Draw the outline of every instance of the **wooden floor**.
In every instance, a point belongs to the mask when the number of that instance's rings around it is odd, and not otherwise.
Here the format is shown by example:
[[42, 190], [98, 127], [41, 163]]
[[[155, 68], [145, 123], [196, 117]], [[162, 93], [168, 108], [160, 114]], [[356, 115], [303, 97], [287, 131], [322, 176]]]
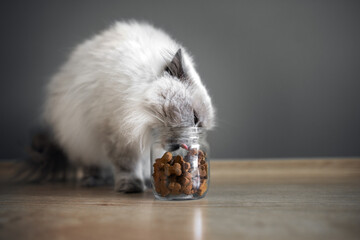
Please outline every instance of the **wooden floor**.
[[211, 166], [211, 184], [207, 197], [201, 200], [189, 201], [156, 201], [150, 191], [140, 194], [124, 194], [114, 192], [110, 187], [94, 188], [82, 188], [69, 184], [21, 185], [7, 182], [7, 178], [11, 171], [10, 163], [0, 163], [0, 239], [98, 239], [102, 240], [109, 239], [278, 239], [360, 239], [360, 159], [351, 159], [313, 159], [281, 160], [231, 161], [212, 161]]

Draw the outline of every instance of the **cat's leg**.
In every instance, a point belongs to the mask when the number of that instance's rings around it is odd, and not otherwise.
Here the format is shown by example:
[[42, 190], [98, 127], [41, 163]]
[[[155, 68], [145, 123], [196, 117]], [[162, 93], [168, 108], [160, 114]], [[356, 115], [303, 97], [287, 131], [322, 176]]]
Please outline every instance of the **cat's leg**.
[[152, 188], [151, 177], [151, 172], [150, 174], [151, 168], [151, 163], [149, 155], [150, 157], [150, 150], [148, 149], [142, 157], [141, 162], [142, 160], [142, 173], [143, 175], [146, 188]]
[[114, 186], [116, 191], [129, 193], [142, 192], [145, 190], [145, 185], [142, 173], [142, 165], [140, 160], [133, 156], [129, 156], [123, 155], [119, 156], [118, 160], [114, 162]]
[[129, 192], [141, 192], [145, 190], [144, 178], [142, 173], [141, 150], [139, 144], [140, 140], [134, 140], [131, 142], [129, 142], [129, 136], [124, 136], [122, 131], [120, 131], [118, 125], [119, 125], [117, 121], [114, 122], [113, 119], [110, 119], [106, 122], [104, 122], [103, 127], [102, 141], [104, 145], [103, 149], [104, 149], [107, 160], [112, 163], [112, 166], [114, 178], [114, 185], [115, 191], [131, 193]]

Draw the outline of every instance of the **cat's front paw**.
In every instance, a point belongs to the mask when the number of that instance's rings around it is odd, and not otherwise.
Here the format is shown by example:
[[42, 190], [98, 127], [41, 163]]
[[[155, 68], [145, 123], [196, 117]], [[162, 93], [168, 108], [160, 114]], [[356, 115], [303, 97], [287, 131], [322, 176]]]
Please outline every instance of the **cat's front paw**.
[[114, 184], [115, 190], [115, 191], [129, 193], [135, 193], [142, 192], [145, 190], [145, 186], [144, 181], [136, 177], [121, 176], [117, 176], [115, 180], [115, 186]]

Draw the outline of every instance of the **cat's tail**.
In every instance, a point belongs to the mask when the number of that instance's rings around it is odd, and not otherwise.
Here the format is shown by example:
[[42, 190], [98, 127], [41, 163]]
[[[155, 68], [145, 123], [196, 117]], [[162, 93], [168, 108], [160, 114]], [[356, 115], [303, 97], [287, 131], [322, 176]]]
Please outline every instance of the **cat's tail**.
[[32, 182], [55, 181], [65, 181], [67, 177], [70, 166], [68, 159], [65, 154], [61, 148], [55, 141], [51, 135], [49, 131], [43, 131], [36, 133], [32, 138], [30, 146], [28, 146], [26, 150], [27, 154], [25, 161], [21, 162], [19, 167], [15, 175], [15, 179], [23, 181]]

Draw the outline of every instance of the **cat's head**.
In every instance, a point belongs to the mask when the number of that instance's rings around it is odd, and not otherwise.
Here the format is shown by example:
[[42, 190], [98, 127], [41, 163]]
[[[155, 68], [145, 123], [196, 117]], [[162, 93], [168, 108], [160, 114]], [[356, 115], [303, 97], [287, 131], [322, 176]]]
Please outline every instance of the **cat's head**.
[[214, 125], [214, 109], [207, 91], [194, 69], [184, 63], [184, 61], [181, 49], [179, 49], [170, 62], [166, 65], [162, 74], [153, 84], [146, 98], [146, 104], [149, 112], [155, 120], [157, 126], [174, 127], [191, 127], [195, 126], [204, 128], [205, 129], [211, 129]]

